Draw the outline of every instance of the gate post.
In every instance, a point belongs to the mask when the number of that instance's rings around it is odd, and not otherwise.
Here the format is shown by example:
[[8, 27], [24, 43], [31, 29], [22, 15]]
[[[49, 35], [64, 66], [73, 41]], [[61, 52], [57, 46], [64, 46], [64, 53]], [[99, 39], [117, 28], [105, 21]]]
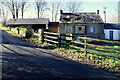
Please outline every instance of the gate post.
[[39, 29], [38, 31], [39, 35], [39, 39], [43, 44], [44, 42], [44, 30], [43, 29]]
[[58, 47], [61, 47], [61, 34], [58, 34]]
[[[86, 46], [87, 42], [87, 39], [84, 39], [84, 43], [86, 43], [84, 45], [84, 49], [88, 49], [87, 48], [87, 44]], [[87, 54], [87, 51], [85, 50], [85, 54]]]

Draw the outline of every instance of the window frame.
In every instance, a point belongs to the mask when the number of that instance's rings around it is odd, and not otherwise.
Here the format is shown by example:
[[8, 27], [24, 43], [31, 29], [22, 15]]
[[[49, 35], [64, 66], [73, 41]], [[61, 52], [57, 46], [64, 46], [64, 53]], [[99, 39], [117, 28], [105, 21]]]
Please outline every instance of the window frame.
[[90, 26], [90, 30], [89, 28], [90, 33], [96, 33], [96, 27], [94, 26]]
[[[78, 26], [80, 25], [75, 25], [75, 33], [78, 33], [85, 34], [85, 26], [82, 25]], [[80, 28], [82, 29], [79, 29]], [[78, 30], [79, 30], [79, 31], [78, 32]], [[83, 32], [83, 30], [84, 30], [84, 31]]]

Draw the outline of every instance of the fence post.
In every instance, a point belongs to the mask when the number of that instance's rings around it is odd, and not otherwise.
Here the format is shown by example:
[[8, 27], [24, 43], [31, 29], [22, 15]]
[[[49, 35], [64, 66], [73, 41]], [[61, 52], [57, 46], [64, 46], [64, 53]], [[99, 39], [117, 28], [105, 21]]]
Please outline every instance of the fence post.
[[11, 31], [11, 27], [9, 27], [10, 32]]
[[[66, 41], [66, 36], [62, 35], [60, 36], [61, 38], [61, 43], [66, 43], [66, 42], [65, 39]], [[65, 40], [62, 40], [63, 39]]]
[[[84, 49], [88, 49], [87, 48], [87, 44], [86, 46], [87, 42], [87, 39], [84, 39], [84, 43], [86, 43], [84, 45]], [[85, 54], [87, 54], [87, 51], [85, 50]]]
[[44, 30], [42, 29], [40, 29], [38, 30], [39, 34], [39, 39], [43, 44], [44, 42]]
[[19, 30], [19, 26], [17, 29], [18, 33], [19, 34], [20, 34]]
[[70, 38], [71, 41], [73, 41], [73, 34], [70, 34], [71, 37]]
[[58, 34], [58, 47], [61, 47], [61, 34]]

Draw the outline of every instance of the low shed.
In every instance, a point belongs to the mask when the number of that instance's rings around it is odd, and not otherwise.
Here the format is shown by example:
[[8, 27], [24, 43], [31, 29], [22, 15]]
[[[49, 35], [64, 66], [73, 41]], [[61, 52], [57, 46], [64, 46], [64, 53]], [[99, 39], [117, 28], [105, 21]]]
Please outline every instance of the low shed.
[[9, 19], [6, 23], [7, 26], [13, 27], [26, 26], [30, 26], [36, 31], [38, 31], [38, 29], [48, 29], [48, 25], [50, 20], [48, 19], [50, 18], [28, 18], [26, 19]]

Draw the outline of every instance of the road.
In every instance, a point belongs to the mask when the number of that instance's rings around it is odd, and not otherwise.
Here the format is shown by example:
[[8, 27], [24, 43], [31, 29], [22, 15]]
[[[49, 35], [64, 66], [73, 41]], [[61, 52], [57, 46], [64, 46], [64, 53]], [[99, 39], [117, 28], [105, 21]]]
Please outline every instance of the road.
[[59, 55], [49, 52], [44, 49], [34, 46], [28, 42], [25, 41], [21, 39], [11, 35], [12, 34], [9, 34], [4, 31], [2, 31], [2, 46], [1, 44], [2, 50], [2, 76], [3, 80], [5, 78], [26, 78], [31, 79], [31, 78], [35, 80], [36, 79], [42, 79], [46, 78], [53, 79], [63, 79], [72, 78], [70, 79], [77, 78], [75, 79], [80, 78], [115, 78], [115, 76], [109, 73], [86, 64], [81, 64], [76, 62], [59, 56]]

